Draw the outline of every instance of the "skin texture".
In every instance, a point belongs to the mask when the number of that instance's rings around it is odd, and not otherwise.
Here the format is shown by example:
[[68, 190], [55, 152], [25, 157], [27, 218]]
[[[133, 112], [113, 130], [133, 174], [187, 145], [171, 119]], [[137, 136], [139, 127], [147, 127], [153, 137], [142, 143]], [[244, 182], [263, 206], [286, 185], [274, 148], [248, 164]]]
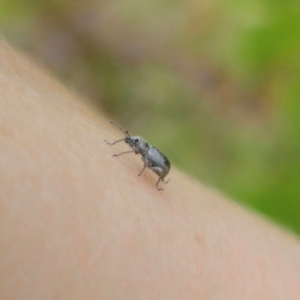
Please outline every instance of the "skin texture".
[[217, 192], [204, 186], [172, 167], [170, 174], [171, 180], [168, 185], [161, 184], [165, 191], [159, 193], [154, 185], [158, 176], [146, 169], [141, 178], [137, 176], [143, 164], [139, 156], [132, 154], [112, 158], [113, 154], [130, 149], [123, 142], [112, 146], [103, 143], [105, 139], [113, 141], [122, 137], [122, 133], [109, 124], [106, 117], [92, 108], [2, 41], [0, 45], [0, 265], [0, 299], [232, 299], [300, 299], [300, 245], [297, 238], [232, 202]]

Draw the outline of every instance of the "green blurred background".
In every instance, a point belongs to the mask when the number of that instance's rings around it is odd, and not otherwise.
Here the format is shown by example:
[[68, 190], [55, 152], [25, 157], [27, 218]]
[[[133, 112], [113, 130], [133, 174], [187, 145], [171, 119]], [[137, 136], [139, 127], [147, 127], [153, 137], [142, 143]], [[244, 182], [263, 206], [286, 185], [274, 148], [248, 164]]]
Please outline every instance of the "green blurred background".
[[233, 0], [188, 0], [184, 1], [154, 0], [128, 0], [84, 1], [56, 0], [49, 1], [1, 0], [0, 23], [2, 37], [26, 52], [57, 75], [72, 89], [78, 91], [98, 106], [105, 110], [110, 117], [133, 134], [141, 135], [168, 155], [172, 163], [208, 185], [213, 186], [235, 199], [260, 211], [300, 234], [300, 102], [300, 2], [291, 0], [284, 1], [258, 0], [239, 1]]

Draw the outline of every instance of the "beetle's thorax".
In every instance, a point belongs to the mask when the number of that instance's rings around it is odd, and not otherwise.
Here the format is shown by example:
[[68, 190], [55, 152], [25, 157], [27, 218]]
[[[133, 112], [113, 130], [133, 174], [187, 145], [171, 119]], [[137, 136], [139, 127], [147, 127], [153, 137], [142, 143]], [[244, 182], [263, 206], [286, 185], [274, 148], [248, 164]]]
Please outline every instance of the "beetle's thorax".
[[135, 149], [135, 152], [140, 154], [143, 155], [148, 151], [149, 147], [149, 145], [146, 140], [139, 136], [130, 136], [132, 137], [127, 137], [126, 136], [125, 141], [134, 151]]

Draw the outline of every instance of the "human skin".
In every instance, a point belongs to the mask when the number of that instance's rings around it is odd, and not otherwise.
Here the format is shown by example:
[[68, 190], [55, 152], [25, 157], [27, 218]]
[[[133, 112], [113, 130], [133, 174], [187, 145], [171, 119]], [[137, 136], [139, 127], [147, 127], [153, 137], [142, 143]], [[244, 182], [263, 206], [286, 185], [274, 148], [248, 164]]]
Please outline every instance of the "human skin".
[[136, 176], [143, 166], [139, 155], [127, 154], [113, 159], [112, 154], [128, 150], [128, 146], [122, 143], [111, 146], [104, 143], [105, 138], [111, 141], [121, 138], [122, 133], [108, 123], [107, 118], [69, 91], [2, 41], [0, 48], [0, 299], [7, 299], [223, 299], [300, 299], [300, 244], [297, 238], [212, 190], [172, 167], [170, 174], [171, 181], [168, 185], [161, 184], [165, 191], [158, 192], [155, 186], [157, 176], [148, 169], [140, 177]]

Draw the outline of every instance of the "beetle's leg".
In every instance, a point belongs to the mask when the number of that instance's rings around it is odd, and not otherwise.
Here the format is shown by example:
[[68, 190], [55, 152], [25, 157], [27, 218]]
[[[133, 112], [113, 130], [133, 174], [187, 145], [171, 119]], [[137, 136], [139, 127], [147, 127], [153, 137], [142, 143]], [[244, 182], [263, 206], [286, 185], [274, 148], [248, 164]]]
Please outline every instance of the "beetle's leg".
[[163, 189], [164, 188], [159, 188], [158, 185], [161, 179], [161, 177], [159, 177], [158, 182], [157, 180], [156, 186], [158, 190], [158, 191], [162, 191]]
[[144, 166], [140, 173], [139, 172], [138, 176], [141, 176], [142, 172], [149, 166], [146, 164], [144, 164]]
[[168, 184], [170, 180], [170, 178], [166, 181], [163, 180], [165, 179], [161, 180], [166, 184]]
[[123, 154], [130, 153], [134, 152], [134, 150], [130, 150], [132, 151], [128, 151], [122, 152], [118, 154], [114, 154], [113, 157], [115, 157], [119, 156]]
[[112, 143], [111, 143], [106, 140], [104, 140], [105, 143], [109, 145], [113, 145], [117, 143], [125, 140], [126, 139], [121, 139], [116, 141]]

